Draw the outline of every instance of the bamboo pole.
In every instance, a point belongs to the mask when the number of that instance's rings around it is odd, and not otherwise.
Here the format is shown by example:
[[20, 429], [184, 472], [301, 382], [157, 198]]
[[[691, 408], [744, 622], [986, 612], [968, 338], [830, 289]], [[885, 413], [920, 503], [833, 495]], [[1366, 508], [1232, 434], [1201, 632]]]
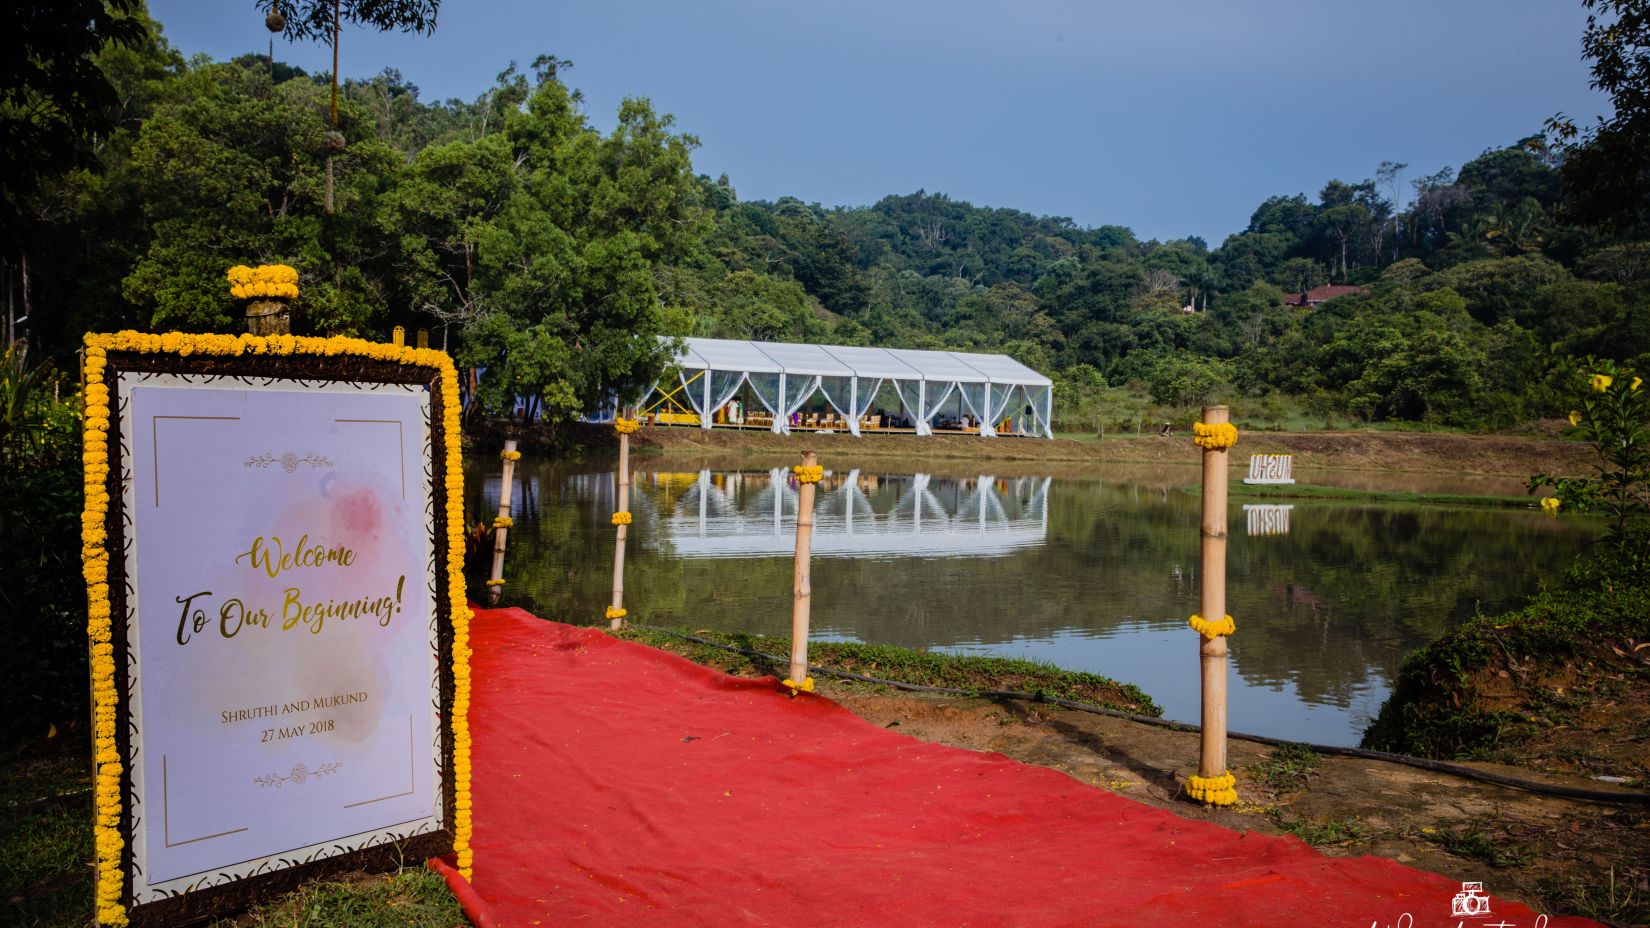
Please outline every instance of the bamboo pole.
[[[1228, 509], [1228, 450], [1205, 448], [1203, 452], [1202, 491], [1200, 615], [1207, 621], [1220, 622], [1226, 615], [1226, 558]], [[1199, 635], [1202, 686], [1200, 775], [1207, 778], [1223, 776], [1227, 771], [1226, 745], [1227, 727], [1228, 648], [1226, 635], [1209, 638]], [[1229, 423], [1229, 409], [1225, 406], [1210, 406], [1203, 409], [1202, 421], [1210, 426]]]
[[[610, 612], [610, 629], [617, 630], [624, 626], [624, 561], [629, 519], [616, 524], [616, 536]], [[620, 432], [619, 437], [619, 458], [617, 478], [617, 512], [628, 514], [628, 506], [631, 477], [629, 462], [629, 433]]]
[[495, 526], [495, 537], [493, 557], [487, 593], [489, 605], [496, 605], [501, 597], [503, 578], [503, 569], [509, 522], [511, 518], [515, 461], [518, 442], [513, 439], [505, 441], [502, 465], [500, 501]]
[[793, 578], [792, 643], [788, 681], [796, 685], [792, 687], [793, 694], [798, 687], [807, 688], [808, 674], [808, 642], [811, 600], [811, 539], [814, 520], [813, 516], [817, 479], [811, 479], [807, 471], [817, 466], [817, 455], [810, 450], [802, 453], [802, 469], [799, 473], [797, 524]]

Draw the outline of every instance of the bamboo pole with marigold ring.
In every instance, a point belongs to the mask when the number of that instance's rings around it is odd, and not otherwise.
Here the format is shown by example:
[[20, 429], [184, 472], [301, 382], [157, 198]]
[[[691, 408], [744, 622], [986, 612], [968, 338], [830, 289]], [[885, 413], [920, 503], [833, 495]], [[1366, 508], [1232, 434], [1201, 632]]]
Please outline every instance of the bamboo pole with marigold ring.
[[497, 605], [501, 597], [504, 578], [503, 572], [508, 530], [513, 523], [511, 516], [512, 511], [513, 485], [515, 463], [520, 457], [517, 440], [511, 439], [505, 441], [502, 455], [500, 503], [494, 525], [495, 538], [492, 564], [487, 589], [488, 605]]
[[[1226, 553], [1228, 530], [1228, 473], [1229, 453], [1227, 447], [1204, 447], [1202, 457], [1202, 494], [1200, 615], [1211, 621], [1218, 621], [1226, 615]], [[1226, 738], [1227, 732], [1228, 646], [1226, 634], [1199, 635], [1202, 701], [1201, 710], [1201, 744], [1199, 774], [1206, 778], [1222, 777], [1227, 773]], [[1202, 422], [1212, 426], [1229, 423], [1229, 408], [1223, 405], [1203, 407]]]
[[[624, 596], [624, 561], [629, 522], [628, 507], [631, 479], [629, 460], [629, 432], [619, 429], [619, 458], [617, 476], [617, 512], [626, 514], [627, 518], [616, 520], [616, 538], [610, 607], [608, 611], [611, 630], [623, 629], [625, 613], [623, 602]], [[628, 408], [623, 408], [617, 418], [624, 419]]]
[[808, 675], [808, 643], [811, 602], [811, 539], [814, 520], [815, 493], [820, 473], [816, 453], [804, 450], [801, 467], [796, 470], [798, 478], [798, 500], [793, 581], [792, 639], [788, 683], [793, 693], [799, 688], [812, 688]]

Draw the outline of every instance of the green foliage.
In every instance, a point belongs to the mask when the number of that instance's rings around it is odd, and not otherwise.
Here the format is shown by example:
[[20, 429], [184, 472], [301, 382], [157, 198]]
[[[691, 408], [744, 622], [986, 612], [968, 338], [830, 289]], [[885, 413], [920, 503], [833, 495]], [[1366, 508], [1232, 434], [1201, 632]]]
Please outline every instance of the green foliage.
[[1250, 772], [1258, 781], [1280, 792], [1298, 789], [1312, 776], [1322, 757], [1305, 745], [1286, 744], [1273, 749], [1267, 759], [1251, 766]]
[[0, 556], [8, 563], [7, 582], [0, 586], [0, 612], [14, 619], [7, 623], [11, 644], [0, 652], [0, 674], [15, 686], [11, 709], [0, 723], [0, 733], [42, 737], [52, 723], [65, 727], [85, 718], [87, 669], [84, 639], [84, 589], [80, 579], [78, 514], [82, 499], [79, 461], [78, 402], [55, 402], [51, 395], [51, 372], [46, 367], [26, 364], [20, 346], [13, 344], [0, 362], [0, 521]]
[[1515, 661], [1525, 671], [1513, 679], [1539, 681], [1545, 672], [1575, 666], [1579, 657], [1615, 641], [1650, 640], [1650, 590], [1617, 588], [1544, 592], [1536, 596], [1526, 607], [1506, 615], [1477, 617], [1404, 659], [1390, 697], [1363, 737], [1364, 747], [1434, 757], [1479, 757], [1496, 748], [1526, 741], [1543, 720], [1536, 710], [1538, 684], [1509, 700], [1489, 701], [1483, 694], [1482, 681]]
[[1571, 369], [1571, 380], [1578, 382], [1579, 408], [1571, 412], [1567, 437], [1589, 443], [1595, 454], [1594, 474], [1567, 478], [1543, 473], [1530, 477], [1529, 492], [1551, 485], [1559, 508], [1581, 513], [1600, 512], [1607, 516], [1607, 531], [1600, 544], [1577, 564], [1576, 578], [1606, 586], [1650, 584], [1650, 391], [1642, 390], [1643, 379], [1633, 371], [1606, 361], [1591, 359]]

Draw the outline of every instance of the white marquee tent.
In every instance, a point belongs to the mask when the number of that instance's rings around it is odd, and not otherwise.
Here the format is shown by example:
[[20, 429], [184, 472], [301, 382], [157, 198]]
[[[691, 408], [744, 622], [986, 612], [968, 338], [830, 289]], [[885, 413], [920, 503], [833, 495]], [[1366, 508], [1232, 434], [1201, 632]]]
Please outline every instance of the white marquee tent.
[[934, 419], [955, 396], [953, 407], [974, 417], [981, 437], [995, 437], [998, 424], [1024, 410], [1020, 432], [1052, 438], [1052, 380], [1006, 355], [696, 338], [687, 338], [678, 359], [682, 390], [704, 429], [712, 428], [713, 414], [746, 388], [772, 415], [772, 431], [788, 434], [792, 414], [820, 395], [845, 421], [850, 432], [859, 436], [861, 422], [886, 384], [893, 390], [918, 435], [932, 434]]

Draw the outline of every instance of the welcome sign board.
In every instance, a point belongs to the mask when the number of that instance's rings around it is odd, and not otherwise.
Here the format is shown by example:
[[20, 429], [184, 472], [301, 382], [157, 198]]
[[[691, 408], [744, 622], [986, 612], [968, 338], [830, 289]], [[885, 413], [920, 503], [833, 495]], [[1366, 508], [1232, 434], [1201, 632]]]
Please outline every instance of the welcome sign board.
[[[467, 699], [466, 655], [465, 608], [453, 537], [462, 527], [456, 464], [456, 380], [441, 353], [340, 340], [127, 335], [90, 340], [88, 371], [88, 570], [98, 722], [115, 721], [99, 738], [99, 920], [164, 925], [232, 909], [327, 871], [397, 864], [458, 849], [467, 859], [468, 771], [462, 715]], [[106, 588], [99, 597], [95, 549], [101, 549]]]

